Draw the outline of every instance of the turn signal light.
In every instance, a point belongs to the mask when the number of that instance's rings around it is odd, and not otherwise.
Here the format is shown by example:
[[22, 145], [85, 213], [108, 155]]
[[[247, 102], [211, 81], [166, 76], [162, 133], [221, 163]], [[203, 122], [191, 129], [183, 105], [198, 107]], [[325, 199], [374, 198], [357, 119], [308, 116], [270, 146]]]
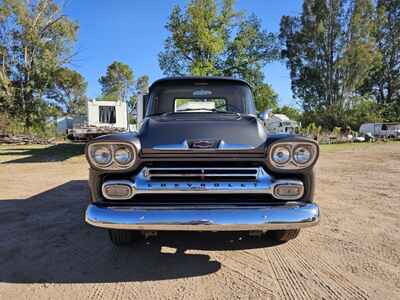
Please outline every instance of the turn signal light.
[[110, 200], [125, 200], [130, 199], [133, 195], [133, 189], [130, 183], [126, 183], [126, 184], [119, 182], [117, 183], [107, 182], [103, 184], [102, 190], [104, 197]]
[[293, 200], [298, 199], [302, 197], [304, 192], [304, 188], [303, 185], [297, 184], [290, 184], [287, 183], [283, 184], [276, 184], [273, 191], [273, 196], [278, 199], [282, 199]]

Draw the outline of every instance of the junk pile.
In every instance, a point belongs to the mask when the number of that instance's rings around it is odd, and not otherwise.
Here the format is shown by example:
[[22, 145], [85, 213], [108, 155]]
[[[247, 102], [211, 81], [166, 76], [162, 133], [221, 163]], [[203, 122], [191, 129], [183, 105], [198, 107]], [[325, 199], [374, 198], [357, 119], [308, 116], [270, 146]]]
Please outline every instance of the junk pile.
[[39, 144], [44, 145], [51, 144], [55, 143], [55, 138], [48, 139], [35, 136], [31, 135], [17, 134], [18, 135], [4, 134], [0, 134], [0, 144], [17, 144], [21, 145], [30, 144]]

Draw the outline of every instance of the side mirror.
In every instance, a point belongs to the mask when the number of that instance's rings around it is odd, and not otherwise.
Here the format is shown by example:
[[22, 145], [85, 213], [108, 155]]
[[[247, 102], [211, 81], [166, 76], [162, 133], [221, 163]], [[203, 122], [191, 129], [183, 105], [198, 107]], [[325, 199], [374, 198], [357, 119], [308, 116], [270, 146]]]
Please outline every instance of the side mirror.
[[143, 114], [145, 115], [147, 111], [149, 96], [149, 94], [145, 94], [144, 96], [143, 94]]
[[143, 122], [144, 116], [145, 116], [148, 104], [149, 95], [147, 94], [139, 94], [137, 98], [136, 108], [137, 126], [139, 129]]
[[265, 110], [267, 111], [260, 112], [258, 116], [262, 121], [266, 121], [270, 116], [271, 112], [271, 110]]

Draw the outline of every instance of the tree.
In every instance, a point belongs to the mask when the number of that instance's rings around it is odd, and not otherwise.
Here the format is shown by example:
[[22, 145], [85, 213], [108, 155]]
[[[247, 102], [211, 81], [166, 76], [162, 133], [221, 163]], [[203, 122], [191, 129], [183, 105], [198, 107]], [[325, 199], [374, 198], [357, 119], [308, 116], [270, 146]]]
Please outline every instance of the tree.
[[302, 112], [297, 109], [296, 108], [285, 105], [284, 106], [277, 108], [273, 111], [274, 113], [278, 114], [282, 114], [286, 115], [290, 119], [299, 122], [302, 120]]
[[264, 108], [268, 104], [274, 105], [276, 101], [276, 95], [268, 84], [264, 83], [263, 67], [269, 62], [278, 58], [278, 46], [276, 36], [262, 29], [260, 19], [253, 15], [246, 17], [244, 13], [234, 11], [234, 0], [224, 0], [219, 10], [215, 0], [191, 0], [185, 10], [178, 6], [174, 8], [169, 18], [166, 28], [172, 34], [165, 41], [164, 50], [159, 55], [159, 61], [160, 67], [166, 75], [182, 76], [187, 74], [203, 76], [230, 76], [244, 79], [254, 86], [256, 103], [259, 109]]
[[400, 121], [400, 0], [380, 0], [377, 2], [376, 15], [376, 27], [375, 36], [377, 43], [377, 47], [380, 55], [381, 63], [375, 65], [371, 71], [370, 75], [365, 83], [360, 89], [361, 93], [368, 93], [373, 94], [378, 104], [384, 109], [383, 114], [388, 121]]
[[107, 67], [106, 75], [100, 77], [99, 82], [102, 87], [102, 94], [101, 98], [105, 100], [118, 101], [127, 101], [129, 93], [131, 88], [134, 83], [134, 77], [132, 69], [128, 65], [121, 62], [114, 61], [112, 64]]
[[61, 109], [65, 112], [69, 114], [81, 114], [85, 113], [86, 109], [86, 103], [88, 99], [85, 94], [87, 87], [87, 83], [81, 74], [75, 71], [68, 68], [61, 68], [55, 73], [53, 85], [55, 85], [49, 90], [48, 97], [56, 101], [57, 104], [61, 105]]
[[44, 98], [46, 92], [51, 87], [53, 76], [57, 70], [70, 61], [73, 55], [72, 51], [75, 40], [78, 25], [67, 18], [62, 12], [59, 6], [51, 0], [24, 1], [20, 0], [3, 0], [0, 7], [0, 109], [7, 112], [12, 117], [23, 119], [25, 127], [28, 131], [37, 120], [43, 121], [43, 105], [47, 105]]
[[364, 83], [375, 63], [379, 61], [376, 51], [373, 33], [374, 25], [374, 13], [372, 0], [353, 0], [348, 3], [342, 0], [304, 0], [303, 10], [300, 16], [291, 17], [287, 16], [282, 17], [281, 22], [280, 36], [283, 46], [282, 57], [287, 59], [287, 65], [290, 70], [292, 85], [293, 95], [301, 100], [306, 115], [321, 114], [329, 113], [330, 124], [321, 124], [330, 127], [336, 125], [345, 125], [344, 110], [351, 98], [357, 96], [357, 89]]
[[266, 110], [267, 109], [276, 109], [278, 105], [277, 104], [278, 95], [273, 91], [272, 87], [268, 84], [261, 82], [254, 87], [254, 98], [256, 106], [257, 111], [261, 112]]
[[140, 77], [139, 77], [135, 85], [135, 90], [133, 94], [130, 98], [130, 100], [128, 103], [128, 107], [130, 112], [133, 112], [136, 106], [138, 93], [139, 94], [146, 94], [148, 93], [149, 85], [149, 79], [148, 75], [144, 75]]
[[383, 119], [383, 113], [382, 108], [378, 105], [374, 99], [367, 96], [356, 96], [358, 97], [353, 97], [352, 101], [348, 108], [345, 115], [346, 121], [346, 125], [354, 130], [358, 130], [362, 123], [372, 122], [372, 123], [385, 121]]
[[139, 77], [137, 81], [136, 82], [136, 92], [139, 93], [144, 94], [148, 93], [149, 85], [149, 77], [148, 75], [144, 75], [140, 77]]
[[165, 40], [165, 50], [159, 54], [159, 58], [160, 66], [166, 75], [180, 75], [189, 74], [202, 76], [213, 75], [220, 75], [224, 72], [218, 68], [219, 60], [225, 49], [227, 36], [230, 30], [236, 14], [233, 10], [233, 1], [229, 0], [224, 0], [220, 13], [218, 10], [215, 0], [192, 0], [184, 12], [179, 6], [175, 6], [169, 18], [166, 28], [172, 35]]

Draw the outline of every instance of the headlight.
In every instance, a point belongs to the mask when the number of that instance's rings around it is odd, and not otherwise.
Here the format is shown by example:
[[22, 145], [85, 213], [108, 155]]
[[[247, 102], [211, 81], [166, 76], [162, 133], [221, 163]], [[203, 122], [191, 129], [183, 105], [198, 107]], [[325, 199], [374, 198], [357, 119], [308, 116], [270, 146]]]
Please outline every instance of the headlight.
[[131, 150], [126, 147], [121, 147], [115, 151], [114, 156], [116, 162], [121, 165], [126, 165], [130, 163], [133, 157], [132, 152]]
[[97, 168], [101, 169], [110, 170], [116, 170], [127, 169], [134, 165], [137, 157], [136, 152], [136, 148], [129, 143], [119, 142], [95, 142], [88, 145], [87, 151], [87, 155], [89, 162]]
[[283, 164], [287, 163], [290, 159], [290, 151], [287, 147], [281, 146], [275, 148], [271, 156], [272, 159], [275, 163], [279, 164]]
[[100, 145], [96, 147], [93, 147], [92, 152], [91, 154], [93, 159], [95, 162], [96, 163], [103, 166], [106, 166], [110, 164], [112, 160], [112, 153], [110, 147], [102, 145], [100, 147]]
[[267, 154], [267, 163], [272, 169], [279, 170], [299, 170], [304, 169], [310, 166], [317, 160], [319, 152], [319, 147], [317, 143], [311, 140], [307, 140], [303, 141], [297, 139], [293, 141], [278, 141], [272, 144], [269, 148]]
[[300, 146], [296, 148], [295, 149], [293, 153], [293, 158], [295, 162], [301, 164], [305, 164], [311, 160], [312, 156], [311, 150], [304, 147]]

